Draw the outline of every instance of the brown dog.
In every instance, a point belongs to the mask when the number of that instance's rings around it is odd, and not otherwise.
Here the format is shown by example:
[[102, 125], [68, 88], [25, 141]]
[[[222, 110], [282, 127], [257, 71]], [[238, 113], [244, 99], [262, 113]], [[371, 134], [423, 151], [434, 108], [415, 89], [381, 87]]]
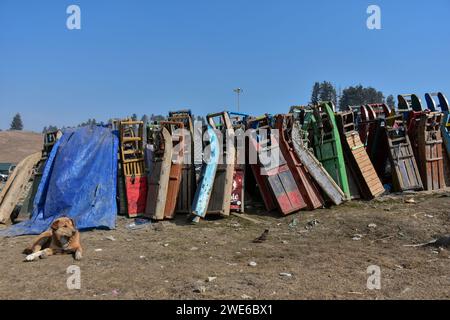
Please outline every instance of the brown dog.
[[50, 229], [39, 236], [30, 247], [24, 250], [24, 253], [27, 254], [25, 261], [33, 261], [39, 258], [44, 258], [52, 255], [68, 253], [73, 254], [76, 260], [81, 260], [82, 256], [82, 248], [80, 244], [80, 236], [79, 232], [75, 227], [74, 221], [71, 218], [63, 217], [55, 220], [52, 224]]

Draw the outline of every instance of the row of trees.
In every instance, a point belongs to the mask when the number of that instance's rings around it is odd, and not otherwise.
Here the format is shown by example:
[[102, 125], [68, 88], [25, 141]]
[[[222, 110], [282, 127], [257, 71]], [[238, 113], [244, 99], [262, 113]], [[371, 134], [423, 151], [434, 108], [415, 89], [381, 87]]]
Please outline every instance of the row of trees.
[[[335, 87], [331, 82], [324, 81], [314, 83], [311, 96], [310, 103], [315, 104], [319, 103], [321, 101], [330, 101], [334, 103], [338, 109], [343, 110], [350, 106], [358, 106], [371, 103], [387, 103], [392, 109], [395, 105], [395, 98], [390, 94], [386, 99], [382, 92], [372, 87], [365, 87], [361, 85], [351, 86], [338, 93]], [[10, 125], [10, 130], [23, 130], [23, 122], [20, 113], [17, 113], [14, 117]], [[150, 114], [151, 115], [144, 114], [140, 119], [145, 122], [161, 121], [166, 119], [164, 115]], [[85, 122], [80, 123], [77, 127], [95, 125], [99, 124], [104, 125], [103, 121], [97, 123], [96, 119], [89, 119]], [[44, 127], [42, 132], [57, 130], [57, 126], [53, 125], [49, 125]], [[138, 120], [138, 115], [134, 113], [131, 117], [134, 120]], [[202, 117], [198, 116], [193, 118], [198, 121], [203, 121]]]
[[336, 89], [332, 83], [327, 81], [317, 82], [313, 85], [310, 103], [315, 104], [319, 103], [321, 101], [330, 101], [334, 103], [338, 109], [343, 110], [350, 106], [358, 106], [373, 103], [386, 103], [391, 107], [395, 107], [395, 100], [393, 95], [389, 95], [386, 99], [382, 92], [372, 87], [364, 87], [361, 85], [347, 87], [341, 92], [337, 93]]

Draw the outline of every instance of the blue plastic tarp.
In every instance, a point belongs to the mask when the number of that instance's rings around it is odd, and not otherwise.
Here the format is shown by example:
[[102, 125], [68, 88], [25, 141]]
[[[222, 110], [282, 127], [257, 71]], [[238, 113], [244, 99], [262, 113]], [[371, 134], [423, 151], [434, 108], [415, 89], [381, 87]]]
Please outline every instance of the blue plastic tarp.
[[75, 222], [76, 227], [80, 230], [98, 228], [115, 229], [117, 210], [116, 194], [117, 170], [118, 138], [109, 128], [98, 126], [89, 126], [67, 130], [54, 146], [45, 166], [42, 178], [35, 197], [31, 219], [15, 225], [7, 229], [0, 231], [0, 236], [12, 236], [40, 234], [49, 228], [54, 219], [63, 216], [72, 218]]

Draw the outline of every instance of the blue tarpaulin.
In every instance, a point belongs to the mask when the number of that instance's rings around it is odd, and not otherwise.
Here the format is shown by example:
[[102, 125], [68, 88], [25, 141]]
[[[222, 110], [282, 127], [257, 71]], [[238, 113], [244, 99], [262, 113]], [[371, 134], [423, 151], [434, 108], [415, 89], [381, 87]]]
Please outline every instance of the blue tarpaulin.
[[54, 146], [45, 166], [41, 182], [38, 188], [34, 201], [32, 214], [30, 220], [14, 225], [8, 229], [0, 231], [0, 236], [12, 236], [36, 234], [40, 234], [49, 228], [54, 219], [63, 216], [74, 219], [76, 226], [79, 230], [97, 228], [114, 229], [117, 214], [116, 191], [118, 142], [117, 136], [109, 128], [98, 126], [89, 126], [67, 130]]

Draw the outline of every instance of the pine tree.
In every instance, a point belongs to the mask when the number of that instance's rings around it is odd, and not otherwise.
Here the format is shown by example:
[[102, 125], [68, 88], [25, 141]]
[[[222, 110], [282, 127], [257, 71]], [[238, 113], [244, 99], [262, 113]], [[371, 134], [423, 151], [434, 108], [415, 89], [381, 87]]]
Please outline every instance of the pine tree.
[[340, 100], [340, 107], [345, 109], [350, 106], [359, 106], [367, 104], [382, 103], [386, 100], [385, 99], [383, 93], [371, 87], [366, 88], [360, 85], [354, 87], [352, 86], [344, 89]]
[[319, 82], [315, 82], [312, 92], [311, 99], [310, 103], [314, 105], [318, 104], [319, 102], [319, 97], [321, 86]]
[[10, 130], [23, 130], [23, 123], [21, 117], [19, 113], [17, 113], [14, 117], [12, 121], [10, 126]]
[[396, 108], [395, 107], [395, 100], [393, 95], [389, 95], [386, 100], [386, 104], [392, 109]]

